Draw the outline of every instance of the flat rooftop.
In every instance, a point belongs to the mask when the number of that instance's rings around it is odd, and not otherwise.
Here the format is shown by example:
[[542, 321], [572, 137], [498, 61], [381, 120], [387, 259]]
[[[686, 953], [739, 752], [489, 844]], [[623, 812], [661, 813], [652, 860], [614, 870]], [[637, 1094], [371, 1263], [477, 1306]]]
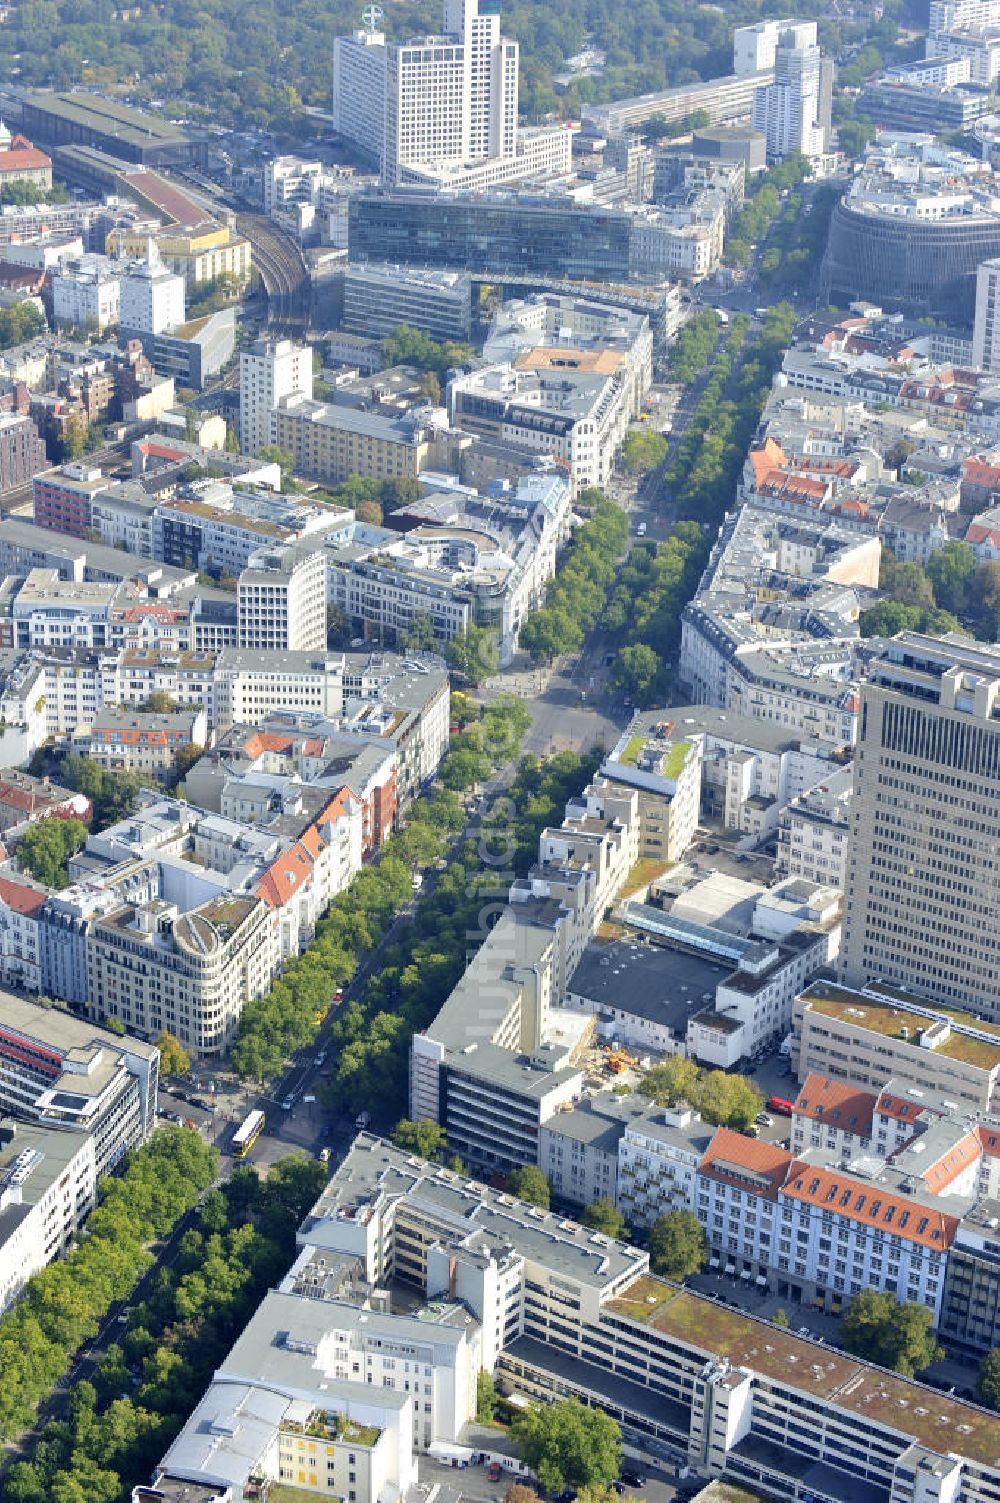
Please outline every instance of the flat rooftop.
[[[984, 1070], [1000, 1067], [1000, 1027], [980, 1021], [973, 1015], [879, 988], [879, 996], [869, 992], [861, 993], [826, 982], [812, 984], [802, 995], [812, 1011], [880, 1036], [910, 1043], [915, 1048], [923, 1048], [928, 1055], [939, 1054]], [[951, 1024], [951, 1032], [946, 1040], [930, 1044], [919, 1044], [914, 1036], [917, 1029], [931, 1027], [937, 1020]], [[901, 1032], [906, 1026], [910, 1038], [905, 1041]]]
[[157, 1052], [155, 1045], [145, 1043], [130, 1036], [120, 1037], [77, 1015], [55, 1007], [45, 1008], [3, 990], [0, 994], [0, 1035], [20, 1034], [80, 1063], [103, 1048], [120, 1053], [133, 1053], [149, 1058]]
[[597, 940], [588, 945], [569, 982], [568, 990], [592, 1001], [599, 1007], [627, 1012], [685, 1033], [688, 1017], [696, 1010], [713, 1002], [718, 984], [731, 974], [732, 967], [688, 951], [664, 946], [625, 941], [604, 942]]
[[36, 92], [28, 94], [25, 101], [30, 107], [93, 131], [115, 136], [120, 139], [141, 145], [176, 144], [188, 140], [184, 132], [173, 122], [98, 96], [89, 94]]
[[336, 1249], [339, 1226], [346, 1224], [354, 1238], [357, 1224], [365, 1225], [378, 1210], [393, 1203], [409, 1203], [440, 1226], [443, 1244], [451, 1237], [473, 1250], [478, 1246], [503, 1256], [512, 1250], [586, 1286], [602, 1289], [646, 1267], [645, 1252], [588, 1230], [577, 1223], [532, 1206], [512, 1196], [408, 1154], [369, 1133], [359, 1133], [342, 1164], [319, 1197], [299, 1231], [299, 1244]]
[[936, 1451], [954, 1451], [995, 1468], [1000, 1462], [1000, 1419], [979, 1408], [950, 1398], [931, 1389], [870, 1366], [849, 1355], [793, 1335], [766, 1322], [743, 1315], [732, 1308], [679, 1289], [646, 1274], [603, 1309], [694, 1345], [709, 1355], [727, 1357], [734, 1366], [744, 1367], [912, 1438]]

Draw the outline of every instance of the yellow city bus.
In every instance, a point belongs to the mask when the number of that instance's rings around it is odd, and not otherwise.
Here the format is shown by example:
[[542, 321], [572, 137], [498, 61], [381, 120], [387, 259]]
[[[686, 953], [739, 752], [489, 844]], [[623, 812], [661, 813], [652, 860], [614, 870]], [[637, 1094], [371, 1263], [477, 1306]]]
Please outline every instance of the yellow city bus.
[[255, 1110], [250, 1113], [234, 1134], [232, 1142], [232, 1153], [235, 1158], [242, 1159], [246, 1157], [263, 1130], [266, 1122], [265, 1114], [261, 1111]]

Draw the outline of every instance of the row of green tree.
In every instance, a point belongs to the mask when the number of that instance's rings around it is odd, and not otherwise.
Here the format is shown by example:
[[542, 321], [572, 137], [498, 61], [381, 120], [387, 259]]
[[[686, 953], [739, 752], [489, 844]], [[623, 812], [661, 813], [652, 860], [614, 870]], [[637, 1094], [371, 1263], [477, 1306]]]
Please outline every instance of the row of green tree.
[[471, 955], [479, 948], [499, 910], [505, 905], [511, 872], [523, 875], [536, 857], [539, 832], [547, 824], [561, 821], [567, 799], [577, 791], [596, 766], [596, 760], [565, 751], [543, 764], [524, 760], [506, 795], [496, 800], [482, 820], [477, 839], [463, 842], [414, 916], [381, 955], [377, 973], [366, 978], [359, 995], [339, 1011], [331, 1031], [336, 1056], [326, 1095], [336, 1110], [368, 1111], [377, 1122], [393, 1121], [406, 1106], [409, 1047], [413, 1034], [427, 1026], [460, 978]]
[[530, 725], [530, 713], [522, 700], [511, 696], [503, 696], [484, 708], [475, 718], [466, 721], [462, 729], [453, 735], [441, 772], [441, 780], [445, 788], [454, 791], [466, 791], [485, 781], [496, 771], [514, 758]]
[[660, 1105], [671, 1106], [685, 1103], [696, 1109], [707, 1123], [741, 1130], [750, 1128], [763, 1107], [763, 1095], [748, 1077], [719, 1070], [703, 1070], [691, 1059], [674, 1055], [648, 1071], [639, 1083], [639, 1090]]
[[[763, 240], [771, 230], [782, 209], [782, 193], [789, 195], [788, 202], [791, 206], [791, 191], [805, 181], [811, 172], [811, 165], [807, 157], [799, 153], [792, 153], [781, 162], [768, 169], [758, 180], [753, 191], [747, 198], [726, 242], [725, 261], [730, 266], [744, 266], [750, 259], [753, 247]], [[792, 221], [799, 210], [796, 203]]]
[[[670, 665], [679, 644], [682, 611], [694, 592], [708, 557], [712, 536], [732, 502], [747, 450], [795, 322], [795, 312], [789, 305], [779, 304], [764, 317], [761, 328], [751, 339], [749, 319], [735, 317], [712, 356], [711, 374], [663, 477], [663, 488], [682, 518], [661, 545], [638, 543], [620, 568], [601, 618], [602, 627], [622, 642], [612, 674], [612, 684], [642, 706], [664, 701], [669, 691]], [[711, 331], [705, 318], [688, 353], [682, 360], [694, 360]]]
[[405, 903], [411, 899], [413, 873], [443, 858], [466, 818], [453, 789], [480, 781], [515, 756], [528, 716], [520, 700], [500, 699], [456, 736], [442, 764], [441, 778], [446, 787], [413, 803], [406, 826], [389, 838], [376, 860], [364, 868], [333, 902], [317, 926], [316, 937], [304, 953], [292, 960], [264, 997], [248, 1003], [241, 1014], [232, 1054], [232, 1067], [241, 1078], [261, 1082], [279, 1072], [287, 1058], [313, 1039], [337, 992], [351, 980], [361, 957], [377, 945]]
[[0, 1436], [10, 1439], [30, 1425], [40, 1403], [64, 1375], [80, 1346], [95, 1335], [112, 1305], [128, 1297], [154, 1260], [147, 1245], [166, 1236], [212, 1182], [218, 1156], [191, 1130], [171, 1127], [159, 1131], [149, 1143], [131, 1155], [122, 1175], [105, 1180], [101, 1201], [87, 1219], [85, 1233], [64, 1258], [52, 1263], [29, 1279], [19, 1301], [0, 1320]]
[[826, 183], [819, 186], [813, 191], [804, 209], [802, 193], [791, 193], [783, 206], [777, 223], [771, 230], [771, 242], [761, 257], [759, 272], [761, 280], [768, 288], [771, 295], [805, 291], [813, 283], [815, 271], [824, 253], [827, 242], [830, 218], [841, 191], [839, 185]]
[[989, 560], [978, 564], [971, 548], [964, 542], [953, 540], [931, 554], [926, 564], [898, 560], [889, 548], [883, 545], [878, 584], [885, 597], [860, 615], [860, 630], [863, 636], [890, 635], [903, 629], [939, 633], [962, 630], [963, 622], [978, 635], [993, 642], [1000, 633], [1000, 564]]
[[679, 383], [688, 384], [699, 378], [708, 367], [719, 340], [720, 326], [718, 317], [713, 309], [706, 308], [700, 310], [684, 323], [671, 346], [668, 358], [668, 368], [671, 379]]
[[122, 1332], [98, 1363], [92, 1382], [78, 1382], [70, 1392], [66, 1416], [46, 1425], [28, 1457], [11, 1465], [4, 1482], [4, 1498], [11, 1503], [125, 1503], [135, 1485], [145, 1482], [189, 1415], [192, 1406], [261, 1299], [285, 1271], [294, 1254], [295, 1230], [325, 1183], [325, 1168], [314, 1160], [291, 1158], [278, 1161], [262, 1183], [252, 1168], [238, 1167], [228, 1185], [206, 1193], [193, 1226], [182, 1235], [176, 1260], [159, 1267], [143, 1299], [132, 1308]]
[[534, 662], [550, 662], [561, 654], [575, 651], [582, 645], [585, 635], [598, 621], [628, 539], [628, 517], [598, 490], [592, 488], [581, 493], [580, 506], [591, 509], [589, 520], [577, 530], [558, 571], [547, 587], [544, 606], [527, 617], [522, 627], [519, 640]]

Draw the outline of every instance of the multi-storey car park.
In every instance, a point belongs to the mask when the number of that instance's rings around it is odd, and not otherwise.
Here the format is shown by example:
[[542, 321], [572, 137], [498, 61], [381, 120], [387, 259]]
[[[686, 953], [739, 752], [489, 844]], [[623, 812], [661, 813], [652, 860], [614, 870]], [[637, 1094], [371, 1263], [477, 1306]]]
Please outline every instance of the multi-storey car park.
[[[299, 1231], [300, 1255], [265, 1314], [254, 1318], [253, 1361], [241, 1337], [205, 1402], [215, 1408], [228, 1396], [222, 1383], [243, 1382], [247, 1406], [261, 1390], [273, 1389], [280, 1406], [321, 1386], [329, 1408], [341, 1408], [363, 1384], [380, 1397], [416, 1398], [411, 1437], [416, 1451], [443, 1443], [457, 1455], [481, 1455], [483, 1442], [469, 1435], [475, 1400], [466, 1381], [469, 1361], [496, 1374], [506, 1393], [546, 1401], [570, 1393], [613, 1414], [640, 1447], [666, 1446], [702, 1477], [719, 1477], [781, 1499], [820, 1499], [827, 1503], [990, 1503], [1000, 1495], [1000, 1422], [984, 1411], [650, 1276], [646, 1253], [405, 1153], [369, 1135], [360, 1135]], [[282, 1414], [253, 1438], [220, 1425], [207, 1446], [204, 1413], [198, 1412], [164, 1460], [152, 1489], [136, 1489], [136, 1500], [176, 1496], [183, 1482], [198, 1503], [219, 1503], [248, 1494], [235, 1490], [270, 1476]], [[301, 1354], [293, 1381], [285, 1349]], [[413, 1290], [421, 1303], [414, 1323]]]

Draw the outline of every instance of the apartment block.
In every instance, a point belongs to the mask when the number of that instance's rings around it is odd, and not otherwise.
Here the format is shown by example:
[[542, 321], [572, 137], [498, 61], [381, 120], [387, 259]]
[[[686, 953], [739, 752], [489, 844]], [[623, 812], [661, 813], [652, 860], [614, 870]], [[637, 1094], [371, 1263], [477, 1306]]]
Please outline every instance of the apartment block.
[[347, 529], [353, 519], [350, 511], [255, 489], [234, 488], [228, 481], [210, 480], [180, 486], [178, 495], [161, 499], [152, 514], [153, 557], [176, 566], [192, 566], [239, 575], [256, 552], [309, 541], [321, 544], [326, 538]]
[[326, 647], [326, 562], [321, 546], [298, 550], [291, 548], [263, 550], [251, 556], [248, 566], [239, 576], [237, 597], [238, 643], [239, 647], [265, 650], [324, 651]]
[[76, 463], [64, 466], [61, 470], [34, 477], [32, 483], [33, 519], [37, 525], [82, 539], [91, 525], [91, 509], [95, 497], [106, 491], [111, 482], [103, 477], [100, 467]]
[[221, 1058], [232, 1044], [238, 1017], [246, 1002], [264, 995], [274, 972], [267, 905], [257, 897], [223, 894], [182, 914], [175, 905], [160, 899], [141, 907], [125, 906], [94, 922], [87, 937], [87, 1006], [93, 1016], [118, 1018], [129, 1031], [155, 1037], [164, 1027], [200, 1056]]
[[243, 454], [256, 455], [263, 446], [273, 441], [270, 431], [270, 411], [284, 398], [297, 393], [308, 399], [312, 397], [313, 383], [312, 353], [309, 349], [286, 340], [260, 340], [240, 354], [240, 447]]
[[63, 259], [51, 276], [54, 321], [56, 325], [101, 333], [118, 324], [120, 311], [120, 276], [118, 267], [106, 257], [98, 255], [86, 255], [82, 257]]
[[626, 1123], [618, 1147], [618, 1192], [616, 1204], [632, 1227], [649, 1227], [660, 1216], [674, 1210], [692, 1210], [696, 1204], [699, 1167], [713, 1139], [715, 1130], [702, 1122], [700, 1116], [684, 1105], [661, 1109], [642, 1097], [644, 1107]]
[[630, 417], [630, 384], [618, 360], [613, 371], [602, 370], [600, 363], [582, 362], [569, 374], [559, 369], [558, 351], [543, 368], [535, 370], [500, 364], [455, 377], [448, 385], [448, 406], [451, 425], [469, 433], [516, 444], [526, 449], [561, 459], [570, 465], [576, 487], [606, 484], [618, 449], [626, 434]]
[[96, 714], [91, 725], [87, 755], [100, 766], [111, 771], [137, 771], [155, 776], [166, 774], [173, 768], [178, 751], [186, 747], [206, 745], [208, 737], [208, 717], [204, 708], [187, 708], [162, 712], [103, 709]]
[[653, 712], [636, 715], [625, 734], [602, 763], [601, 774], [610, 781], [635, 790], [638, 797], [641, 856], [664, 862], [679, 862], [692, 841], [699, 822], [701, 807], [703, 748], [700, 739], [683, 734], [673, 716]]
[[[318, 1307], [314, 1301], [271, 1291], [263, 1301], [214, 1375], [209, 1387], [157, 1468], [152, 1486], [133, 1489], [133, 1503], [149, 1503], [171, 1497], [197, 1503], [236, 1503], [272, 1487], [303, 1496], [353, 1498], [353, 1503], [385, 1503], [403, 1498], [416, 1480], [416, 1467], [412, 1437], [414, 1417], [422, 1409], [418, 1383], [412, 1392], [381, 1387], [363, 1377], [348, 1379], [335, 1376], [342, 1365], [341, 1335], [333, 1321], [368, 1318], [346, 1306]], [[398, 1332], [398, 1362], [421, 1372], [430, 1362], [404, 1359], [405, 1334]], [[430, 1357], [429, 1341], [418, 1345], [416, 1330], [410, 1339], [413, 1359]]]
[[0, 1127], [0, 1313], [14, 1302], [29, 1279], [69, 1246], [96, 1203], [98, 1179], [92, 1136], [62, 1133], [52, 1128], [5, 1121]]
[[782, 24], [773, 51], [774, 82], [763, 85], [754, 93], [752, 125], [766, 134], [768, 161], [780, 161], [793, 152], [801, 152], [812, 159], [820, 158], [825, 151], [830, 122], [830, 95], [832, 88], [832, 61], [823, 59], [816, 38], [816, 22], [791, 21]]
[[270, 417], [270, 442], [293, 455], [296, 473], [329, 484], [339, 484], [353, 474], [381, 479], [414, 478], [429, 464], [430, 434], [420, 413], [392, 416], [310, 400], [306, 395], [282, 397], [273, 404]]
[[0, 412], [0, 494], [27, 486], [36, 474], [47, 467], [45, 447], [32, 416], [13, 412]]
[[129, 264], [121, 279], [119, 320], [123, 330], [150, 335], [158, 335], [183, 325], [185, 321], [185, 282], [182, 276], [163, 265], [152, 241], [146, 259]]
[[545, 464], [537, 472], [524, 475], [512, 487], [491, 487], [484, 496], [452, 491], [434, 492], [393, 512], [392, 528], [370, 529], [330, 548], [327, 555], [329, 598], [367, 640], [404, 642], [419, 612], [429, 617], [437, 640], [443, 644], [472, 625], [498, 630], [500, 664], [512, 661], [523, 620], [544, 601], [545, 586], [555, 572], [558, 550], [569, 536], [573, 493], [566, 476]]
[[[791, 1150], [797, 1155], [810, 1147], [826, 1149], [832, 1156], [845, 1162], [873, 1148], [875, 1111], [880, 1099], [879, 1093], [865, 1091], [844, 1081], [811, 1072], [802, 1083], [793, 1103], [790, 1143]], [[885, 1152], [886, 1143], [879, 1144], [880, 1153]], [[893, 1142], [891, 1152], [900, 1145]]]
[[37, 995], [42, 991], [42, 965], [39, 914], [48, 897], [48, 889], [25, 878], [19, 880], [0, 875], [0, 985], [15, 987]]
[[911, 1503], [984, 1500], [996, 1485], [995, 1421], [983, 1411], [650, 1277], [643, 1253], [414, 1158], [362, 1134], [300, 1229], [301, 1256], [286, 1286], [307, 1295], [317, 1334], [331, 1324], [344, 1286], [332, 1266], [351, 1259], [363, 1301], [365, 1285], [406, 1286], [434, 1309], [443, 1295], [464, 1300], [480, 1331], [480, 1361], [506, 1392], [543, 1402], [572, 1393], [605, 1409], [648, 1442], [660, 1440], [682, 1451], [698, 1479], [716, 1478], [784, 1500], [800, 1498], [803, 1490], [845, 1503], [860, 1496]]
[[466, 273], [428, 270], [422, 271], [370, 264], [347, 267], [344, 274], [344, 310], [342, 329], [348, 334], [370, 338], [386, 338], [400, 323], [422, 330], [438, 341], [469, 340], [472, 320], [471, 279]]
[[142, 1144], [155, 1128], [160, 1054], [155, 1045], [113, 1033], [69, 1011], [41, 1006], [4, 992], [0, 1028], [0, 1102], [4, 1115], [92, 1142], [94, 1172], [98, 1177], [114, 1167], [129, 1149]]
[[378, 156], [382, 182], [389, 187], [410, 184], [436, 188], [476, 189], [569, 169], [570, 145], [566, 132], [555, 128], [518, 130], [518, 44], [500, 35], [500, 6], [490, 0], [445, 0], [441, 34], [388, 43], [375, 18], [367, 28], [335, 39], [333, 113], [336, 129], [368, 155]]
[[851, 768], [845, 767], [831, 773], [809, 790], [796, 796], [779, 812], [776, 866], [779, 873], [830, 886], [842, 891], [846, 884], [850, 802], [853, 789], [853, 774]]

